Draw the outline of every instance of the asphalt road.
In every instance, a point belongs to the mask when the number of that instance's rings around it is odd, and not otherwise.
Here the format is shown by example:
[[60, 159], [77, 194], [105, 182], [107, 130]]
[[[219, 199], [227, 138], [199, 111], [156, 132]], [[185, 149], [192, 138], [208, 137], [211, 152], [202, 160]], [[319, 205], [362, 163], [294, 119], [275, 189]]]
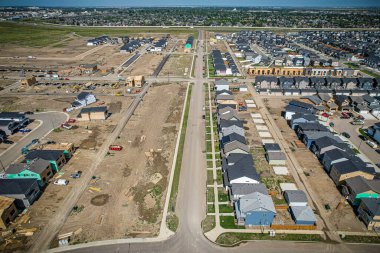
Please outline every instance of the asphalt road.
[[380, 162], [380, 154], [379, 154], [372, 148], [358, 137], [359, 136], [358, 129], [362, 127], [366, 128], [372, 125], [377, 122], [379, 121], [377, 120], [365, 120], [365, 124], [363, 126], [357, 125], [353, 125], [349, 123], [353, 119], [333, 119], [332, 122], [334, 122], [334, 130], [338, 133], [347, 132], [350, 136], [349, 141], [351, 141], [360, 151], [362, 153], [370, 160], [375, 164]]
[[[206, 214], [205, 206], [206, 172], [205, 154], [201, 151], [205, 150], [204, 143], [204, 123], [201, 117], [203, 113], [202, 109], [204, 102], [203, 81], [202, 73], [203, 61], [201, 56], [203, 49], [201, 46], [197, 53], [197, 57], [194, 84], [191, 98], [188, 125], [183, 156], [179, 190], [176, 211], [180, 221], [178, 230], [176, 234], [165, 241], [155, 242], [147, 238], [145, 243], [129, 243], [122, 240], [114, 240], [102, 242], [97, 242], [81, 245], [77, 245], [67, 248], [66, 252], [87, 253], [102, 252], [100, 253], [117, 252], [133, 252], [137, 253], [152, 252], [158, 252], [162, 253], [173, 252], [259, 252], [277, 253], [282, 252], [296, 253], [307, 252], [311, 253], [328, 252], [380, 252], [380, 245], [358, 244], [339, 244], [319, 243], [297, 242], [275, 241], [257, 241], [246, 243], [234, 248], [228, 248], [220, 247], [209, 241], [205, 237], [202, 232], [201, 223]], [[200, 32], [199, 38], [202, 43], [203, 37], [203, 32]], [[64, 251], [64, 248], [53, 251]]]
[[34, 139], [40, 139], [47, 134], [53, 129], [59, 126], [66, 121], [68, 117], [66, 113], [60, 112], [48, 112], [44, 113], [37, 113], [29, 116], [30, 119], [40, 120], [42, 124], [35, 129], [24, 137], [19, 141], [15, 143], [2, 153], [0, 155], [0, 159], [5, 168], [6, 168], [19, 157], [21, 156], [21, 149], [31, 142]]

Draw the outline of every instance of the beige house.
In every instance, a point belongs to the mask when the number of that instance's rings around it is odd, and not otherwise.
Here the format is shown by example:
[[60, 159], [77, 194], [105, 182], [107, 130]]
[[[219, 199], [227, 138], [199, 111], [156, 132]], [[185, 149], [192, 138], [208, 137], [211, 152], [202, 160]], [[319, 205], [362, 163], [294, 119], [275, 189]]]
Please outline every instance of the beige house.
[[361, 166], [360, 167], [349, 160], [341, 162], [337, 163], [334, 163], [331, 168], [330, 175], [330, 176], [336, 185], [339, 185], [343, 183], [346, 179], [351, 178], [358, 176], [361, 176], [366, 179], [371, 180], [374, 178], [375, 173], [374, 169], [369, 167]]
[[17, 217], [18, 213], [17, 209], [14, 202], [15, 202], [15, 199], [7, 197], [1, 196], [0, 197], [0, 213], [1, 217], [0, 224], [0, 229], [6, 229], [13, 220]]
[[78, 120], [84, 121], [99, 120], [104, 120], [107, 118], [108, 110], [106, 106], [101, 106], [97, 107], [91, 107], [83, 108], [80, 112], [78, 116]]
[[127, 78], [126, 81], [126, 86], [131, 87], [137, 87], [139, 88], [143, 86], [145, 82], [144, 76], [140, 75], [141, 76], [132, 76]]

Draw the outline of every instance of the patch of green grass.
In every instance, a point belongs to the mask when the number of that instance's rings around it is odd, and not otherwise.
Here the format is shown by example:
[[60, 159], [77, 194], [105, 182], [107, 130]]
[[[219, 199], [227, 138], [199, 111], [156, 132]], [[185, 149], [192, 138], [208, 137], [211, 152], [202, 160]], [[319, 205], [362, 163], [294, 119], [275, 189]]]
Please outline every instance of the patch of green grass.
[[358, 149], [354, 148], [352, 148], [352, 151], [356, 154], [360, 154], [360, 151]]
[[212, 142], [210, 141], [206, 141], [206, 152], [212, 152]]
[[213, 165], [212, 161], [207, 161], [207, 168], [212, 168], [213, 166]]
[[63, 131], [62, 128], [56, 128], [52, 131], [57, 133], [59, 132], [62, 132]]
[[362, 72], [366, 74], [375, 78], [379, 78], [380, 76], [380, 75], [374, 72], [370, 71], [366, 69], [361, 69], [361, 73]]
[[205, 233], [211, 231], [215, 226], [215, 216], [212, 216], [208, 215], [202, 222], [202, 227], [203, 233]]
[[358, 64], [347, 62], [344, 63], [344, 64], [353, 69], [359, 69], [360, 68]]
[[287, 204], [285, 199], [284, 198], [280, 199], [274, 196], [273, 195], [272, 199], [275, 205], [285, 205]]
[[207, 170], [207, 185], [211, 185], [214, 184], [213, 173], [213, 171], [211, 170]]
[[234, 208], [232, 206], [224, 204], [220, 204], [222, 205], [219, 205], [219, 212], [222, 213], [230, 213], [234, 212]]
[[223, 178], [222, 171], [221, 170], [217, 170], [217, 183], [218, 185], [223, 184]]
[[207, 202], [213, 202], [215, 201], [214, 190], [213, 188], [207, 188]]
[[278, 240], [301, 241], [311, 241], [315, 242], [322, 241], [322, 237], [320, 235], [298, 234], [276, 234], [276, 236], [272, 237], [267, 233], [263, 234], [259, 233], [242, 233], [230, 232], [228, 233], [224, 233], [219, 236], [216, 241], [216, 243], [227, 246], [231, 246], [236, 245], [241, 242], [251, 240]]
[[172, 213], [168, 214], [166, 221], [167, 225], [167, 226], [170, 230], [175, 232], [177, 229], [179, 224], [179, 220], [175, 213]]
[[215, 213], [215, 205], [213, 204], [208, 204], [207, 207], [207, 212], [210, 213]]
[[359, 131], [361, 135], [362, 135], [367, 139], [371, 139], [371, 137], [367, 134], [366, 130], [365, 130], [361, 128], [360, 127]]
[[75, 33], [78, 35], [86, 37], [94, 37], [104, 35], [113, 36], [138, 35], [144, 33], [177, 34], [183, 33], [192, 34], [196, 39], [198, 35], [197, 31], [184, 28], [176, 28], [162, 29], [161, 27], [153, 28], [149, 27], [129, 28], [122, 28], [118, 27], [110, 28], [89, 27], [69, 26], [50, 25], [38, 24], [30, 24], [11, 22], [0, 22], [0, 45], [5, 43], [33, 47], [43, 47], [55, 43], [57, 43], [68, 37], [69, 34]]
[[[183, 152], [185, 139], [187, 127], [189, 110], [190, 106], [190, 100], [192, 92], [192, 86], [191, 83], [188, 89], [187, 99], [186, 101], [184, 110], [184, 115], [182, 129], [180, 137], [179, 145], [178, 150], [173, 178], [172, 186], [169, 203], [169, 207], [168, 209], [169, 211], [174, 213], [175, 212], [176, 200], [178, 192], [179, 183], [181, 167], [182, 163]], [[174, 231], [173, 229], [172, 231], [176, 232], [176, 227]], [[167, 225], [168, 223], [168, 217], [167, 219]]]
[[206, 154], [206, 158], [208, 159], [212, 159], [212, 154]]
[[243, 229], [246, 227], [242, 226], [239, 226], [235, 224], [234, 217], [232, 216], [220, 216], [220, 223], [221, 227], [228, 229]]
[[228, 201], [228, 197], [229, 199], [227, 192], [223, 189], [218, 189], [218, 198], [219, 202], [224, 202]]
[[346, 236], [341, 236], [341, 237], [344, 242], [357, 243], [380, 243], [380, 237], [376, 236], [368, 236], [350, 235], [344, 235]]

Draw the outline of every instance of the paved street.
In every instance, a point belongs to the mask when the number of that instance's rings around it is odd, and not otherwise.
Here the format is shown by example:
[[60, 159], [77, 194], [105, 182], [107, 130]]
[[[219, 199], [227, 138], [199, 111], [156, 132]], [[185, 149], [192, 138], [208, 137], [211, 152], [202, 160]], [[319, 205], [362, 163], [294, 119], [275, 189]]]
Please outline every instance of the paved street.
[[39, 126], [31, 132], [29, 133], [19, 141], [15, 143], [2, 153], [0, 155], [0, 160], [4, 166], [6, 168], [19, 157], [21, 156], [21, 149], [31, 142], [34, 139], [40, 139], [47, 134], [53, 129], [60, 126], [64, 122], [68, 119], [68, 114], [61, 112], [47, 112], [45, 113], [37, 113], [29, 116], [29, 118], [37, 120], [41, 122]]
[[378, 122], [378, 120], [365, 120], [365, 124], [363, 126], [357, 125], [353, 125], [349, 123], [353, 119], [337, 119], [331, 121], [334, 122], [334, 130], [338, 133], [347, 132], [350, 136], [349, 141], [351, 141], [361, 153], [365, 155], [372, 163], [377, 164], [375, 163], [380, 163], [380, 154], [379, 154], [371, 147], [366, 143], [363, 141], [358, 137], [359, 135], [358, 131], [361, 127], [366, 128], [372, 125], [376, 122]]
[[[202, 152], [205, 148], [204, 139], [204, 131], [205, 127], [202, 118], [204, 102], [203, 84], [205, 80], [202, 76], [203, 61], [201, 55], [205, 47], [199, 47], [197, 53], [198, 56], [196, 60], [194, 84], [190, 103], [190, 107], [182, 165], [176, 211], [180, 221], [177, 233], [173, 236], [166, 240], [158, 241], [157, 238], [133, 239], [124, 239], [95, 242], [50, 250], [50, 252], [58, 252], [63, 251], [87, 253], [99, 252], [103, 253], [112, 252], [160, 252], [164, 253], [171, 252], [262, 252], [281, 252], [300, 253], [308, 252], [312, 253], [327, 252], [380, 252], [380, 245], [354, 244], [307, 243], [301, 242], [271, 241], [257, 241], [246, 243], [234, 248], [226, 248], [220, 247], [209, 241], [204, 236], [200, 225], [206, 214], [205, 202], [206, 186], [206, 155]], [[199, 35], [200, 44], [204, 43], [202, 30]]]

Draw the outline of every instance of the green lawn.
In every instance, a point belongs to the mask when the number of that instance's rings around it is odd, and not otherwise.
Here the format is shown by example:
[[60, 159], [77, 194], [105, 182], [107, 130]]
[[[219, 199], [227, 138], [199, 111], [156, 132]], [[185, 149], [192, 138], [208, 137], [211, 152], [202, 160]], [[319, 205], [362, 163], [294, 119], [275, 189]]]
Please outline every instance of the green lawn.
[[221, 170], [217, 170], [217, 183], [218, 185], [223, 184], [223, 180], [222, 171]]
[[213, 202], [215, 201], [214, 196], [214, 189], [212, 188], [207, 188], [207, 202]]
[[213, 166], [213, 165], [212, 161], [207, 161], [207, 168], [212, 168]]
[[206, 152], [212, 152], [212, 142], [210, 141], [206, 141]]
[[380, 243], [380, 237], [374, 236], [365, 236], [347, 235], [343, 236], [345, 237], [341, 237], [344, 242], [357, 243]]
[[207, 185], [212, 185], [214, 182], [213, 175], [213, 171], [211, 170], [207, 170]]
[[0, 22], [0, 44], [6, 43], [34, 47], [42, 47], [59, 42], [63, 39], [67, 38], [68, 34], [75, 33], [81, 36], [90, 37], [94, 37], [103, 35], [114, 36], [137, 35], [143, 33], [177, 34], [184, 33], [192, 34], [196, 39], [198, 35], [197, 31], [184, 28], [176, 28], [162, 29], [161, 27], [153, 28], [147, 27], [131, 28], [133, 27], [125, 28], [116, 27], [110, 28], [69, 26], [50, 25], [38, 24], [31, 24], [11, 22]]
[[243, 229], [246, 227], [242, 226], [239, 226], [235, 224], [234, 217], [232, 216], [220, 216], [220, 223], [221, 227], [228, 229]]
[[263, 234], [255, 233], [240, 233], [233, 232], [229, 233], [224, 233], [219, 236], [216, 241], [219, 244], [227, 246], [232, 246], [237, 244], [243, 241], [252, 240], [278, 240], [301, 241], [310, 241], [315, 242], [322, 241], [322, 237], [319, 235], [315, 235], [293, 234], [278, 234], [274, 237], [270, 237], [268, 233]]
[[219, 189], [218, 192], [218, 198], [219, 202], [223, 202], [228, 201], [228, 196], [227, 192], [223, 189]]
[[220, 213], [230, 213], [234, 212], [234, 208], [232, 206], [224, 204], [220, 204], [222, 205], [219, 205], [219, 209]]
[[365, 69], [361, 69], [361, 73], [362, 72], [375, 78], [379, 78], [380, 76], [380, 75], [376, 73]]
[[212, 216], [208, 215], [202, 222], [202, 228], [204, 233], [205, 233], [211, 230], [215, 227], [215, 216]]
[[208, 213], [215, 213], [215, 205], [213, 204], [210, 205], [209, 203], [207, 206], [208, 207], [207, 210]]

